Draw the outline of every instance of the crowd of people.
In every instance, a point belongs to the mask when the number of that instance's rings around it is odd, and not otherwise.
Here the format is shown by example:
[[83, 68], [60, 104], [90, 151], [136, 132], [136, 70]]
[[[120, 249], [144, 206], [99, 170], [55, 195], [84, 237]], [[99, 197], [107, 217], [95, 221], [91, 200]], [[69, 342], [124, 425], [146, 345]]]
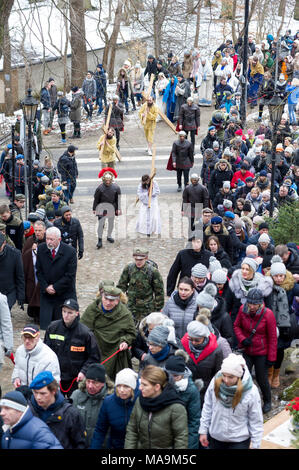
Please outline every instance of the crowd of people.
[[[106, 131], [98, 143], [102, 166], [99, 176], [102, 180], [95, 192], [92, 209], [98, 220], [98, 249], [102, 248], [104, 225], [108, 221], [107, 241], [113, 245], [114, 218], [122, 214], [120, 202], [121, 191], [114, 166], [122, 129], [124, 109], [129, 113], [129, 97], [134, 109], [138, 107], [151, 156], [156, 123], [159, 116], [177, 124], [177, 138], [172, 145], [168, 169], [177, 172], [178, 191], [182, 191], [182, 216], [189, 218], [188, 243], [171, 262], [165, 284], [156, 261], [143, 243], [132, 251], [132, 262], [122, 267], [117, 282], [103, 275], [96, 295], [84, 311], [80, 311], [76, 282], [77, 267], [84, 254], [84, 234], [79, 219], [73, 216], [72, 205], [78, 171], [74, 145], [69, 145], [55, 166], [48, 157], [42, 165], [39, 160], [33, 161], [33, 211], [23, 220], [25, 179], [15, 177], [12, 192], [10, 166], [11, 144], [3, 150], [2, 166], [9, 203], [0, 205], [0, 367], [6, 356], [13, 359], [12, 389], [0, 399], [1, 447], [5, 449], [220, 449], [245, 449], [261, 447], [264, 415], [272, 409], [272, 390], [280, 386], [280, 371], [285, 351], [299, 335], [299, 250], [295, 241], [275, 244], [269, 223], [270, 211], [279, 225], [279, 211], [286, 205], [293, 207], [298, 203], [299, 153], [297, 129], [290, 112], [283, 114], [275, 137], [268, 122], [261, 120], [256, 130], [242, 125], [237, 104], [238, 77], [242, 45], [226, 41], [215, 52], [212, 66], [197, 52], [185, 54], [183, 64], [170, 52], [167, 64], [149, 55], [145, 72], [139, 66], [131, 68], [128, 60], [120, 70], [110, 115], [104, 95], [98, 94], [96, 74], [88, 73], [82, 87], [84, 107], [92, 119], [94, 97], [100, 114], [105, 107]], [[137, 193], [141, 206], [135, 230], [150, 236], [161, 231], [158, 202], [159, 186], [150, 175], [143, 175]], [[267, 103], [252, 77], [266, 68], [272, 74], [276, 41], [269, 35], [259, 48], [250, 38], [249, 100], [259, 100], [259, 113]], [[207, 133], [200, 144], [203, 160], [200, 174], [190, 171], [196, 163], [196, 138], [200, 123], [200, 106], [212, 105], [213, 92], [216, 106]], [[31, 319], [21, 331], [21, 344], [14, 353], [14, 332], [10, 312], [17, 301]], [[280, 61], [280, 70], [295, 87], [298, 32], [293, 39], [288, 31], [283, 39], [294, 62], [293, 69], [284, 66], [292, 61]], [[271, 208], [272, 156], [275, 152], [277, 162], [274, 178], [274, 204]], [[154, 77], [151, 93], [144, 97], [144, 76]], [[19, 148], [15, 165], [27, 165]], [[78, 100], [81, 113], [82, 99], [81, 90], [71, 90]], [[74, 122], [74, 136], [80, 137], [80, 119]], [[263, 72], [261, 87], [264, 91], [270, 78]], [[58, 108], [54, 105], [45, 110], [50, 123], [51, 111]], [[219, 85], [232, 92], [219, 95]]]

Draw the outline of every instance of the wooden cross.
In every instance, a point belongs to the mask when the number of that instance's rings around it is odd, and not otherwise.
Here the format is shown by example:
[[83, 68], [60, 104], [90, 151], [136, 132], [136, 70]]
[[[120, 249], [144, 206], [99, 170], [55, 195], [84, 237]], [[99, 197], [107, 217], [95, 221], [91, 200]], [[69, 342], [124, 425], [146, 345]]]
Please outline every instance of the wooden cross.
[[158, 108], [158, 113], [161, 117], [171, 129], [172, 129], [175, 134], [177, 134], [177, 131], [175, 126], [174, 125], [162, 111]]
[[[152, 89], [155, 76], [154, 74], [151, 74], [150, 80], [148, 88], [146, 92], [142, 92], [142, 96], [144, 97], [146, 101], [148, 100], [151, 94]], [[142, 120], [142, 124], [145, 125], [146, 121], [147, 113], [148, 113], [148, 109], [146, 107], [145, 111], [144, 116]]]
[[[104, 124], [103, 129], [105, 136], [103, 140], [103, 144], [101, 148], [100, 155], [100, 159], [102, 159], [103, 151], [104, 153], [104, 148], [107, 143], [108, 148], [112, 148], [108, 142], [107, 141], [107, 135], [109, 128], [112, 111], [112, 103], [110, 103], [108, 111], [106, 123]], [[121, 157], [120, 153], [117, 148], [114, 149], [115, 153], [119, 161], [121, 161]]]
[[151, 204], [153, 185], [153, 181], [154, 177], [156, 174], [155, 162], [156, 152], [156, 146], [154, 145], [153, 144], [152, 161], [151, 169], [150, 180], [149, 195], [148, 204], [148, 208], [152, 207], [151, 206]]

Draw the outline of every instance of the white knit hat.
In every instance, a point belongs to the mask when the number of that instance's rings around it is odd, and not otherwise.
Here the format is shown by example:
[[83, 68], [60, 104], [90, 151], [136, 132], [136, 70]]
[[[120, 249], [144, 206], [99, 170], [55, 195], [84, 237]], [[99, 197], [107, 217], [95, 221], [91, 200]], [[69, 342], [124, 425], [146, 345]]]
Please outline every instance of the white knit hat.
[[274, 276], [280, 274], [285, 275], [287, 270], [286, 271], [286, 267], [281, 258], [279, 255], [274, 255], [271, 260], [271, 265], [270, 272], [271, 276]]
[[225, 269], [217, 269], [213, 272], [211, 280], [217, 284], [225, 284], [227, 280], [227, 273], [223, 270]]
[[199, 321], [193, 320], [187, 326], [187, 332], [190, 337], [198, 338], [203, 337], [209, 337], [210, 333], [210, 331], [208, 327]]
[[262, 242], [266, 243], [270, 243], [270, 238], [268, 234], [264, 233], [258, 238], [258, 242], [261, 243], [261, 242], [264, 243]]
[[233, 353], [231, 353], [223, 360], [220, 372], [230, 374], [237, 377], [242, 377], [244, 372], [246, 363], [242, 355], [238, 355]]
[[196, 299], [196, 303], [202, 307], [206, 307], [212, 311], [215, 307], [217, 304], [217, 300], [216, 302], [215, 298], [217, 294], [217, 287], [212, 283], [210, 283], [205, 286], [205, 288], [197, 295]]
[[134, 390], [135, 390], [137, 383], [138, 374], [131, 369], [129, 368], [125, 368], [116, 374], [115, 382], [115, 386], [120, 385], [124, 385], [128, 386]]
[[221, 269], [221, 263], [213, 256], [211, 256], [209, 260], [209, 272], [212, 273], [216, 270]]

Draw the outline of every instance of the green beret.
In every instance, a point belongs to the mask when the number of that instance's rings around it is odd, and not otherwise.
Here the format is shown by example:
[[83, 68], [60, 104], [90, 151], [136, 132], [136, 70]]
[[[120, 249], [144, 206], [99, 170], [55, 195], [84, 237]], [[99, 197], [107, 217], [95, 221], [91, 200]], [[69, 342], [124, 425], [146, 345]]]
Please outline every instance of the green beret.
[[104, 286], [103, 289], [105, 297], [111, 300], [115, 300], [119, 298], [121, 293], [122, 293], [121, 289], [118, 288], [114, 286], [108, 285], [109, 286]]

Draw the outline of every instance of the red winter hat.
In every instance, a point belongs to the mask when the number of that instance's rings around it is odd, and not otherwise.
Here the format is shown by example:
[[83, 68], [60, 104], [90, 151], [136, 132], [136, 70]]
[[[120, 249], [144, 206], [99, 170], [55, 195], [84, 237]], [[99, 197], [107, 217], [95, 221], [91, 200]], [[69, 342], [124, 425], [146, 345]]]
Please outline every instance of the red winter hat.
[[242, 129], [237, 129], [239, 130], [235, 131], [235, 135], [242, 136], [243, 134], [243, 133]]

